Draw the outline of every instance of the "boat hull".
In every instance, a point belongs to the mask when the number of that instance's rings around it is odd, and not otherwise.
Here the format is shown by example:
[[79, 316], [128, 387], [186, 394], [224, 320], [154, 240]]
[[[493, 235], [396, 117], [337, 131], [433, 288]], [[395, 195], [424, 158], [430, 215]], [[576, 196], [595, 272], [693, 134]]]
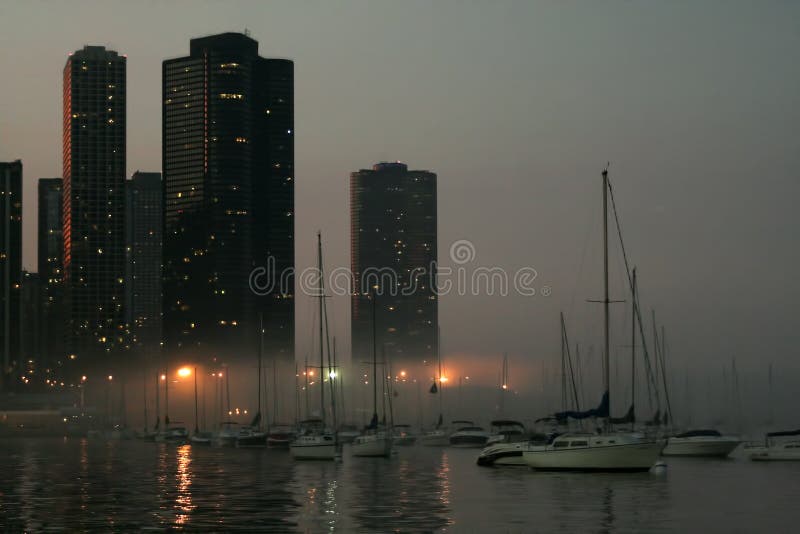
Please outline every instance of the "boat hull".
[[417, 440], [417, 436], [400, 436], [394, 438], [394, 446], [413, 446]]
[[583, 448], [575, 448], [555, 449], [549, 446], [538, 450], [527, 450], [523, 452], [523, 457], [526, 464], [534, 469], [544, 471], [586, 471], [609, 472], [645, 472], [650, 470], [655, 464], [664, 446], [662, 442], [651, 442], [630, 443], [615, 445], [595, 446]]
[[528, 466], [522, 454], [529, 446], [524, 443], [495, 443], [484, 448], [481, 452], [477, 460], [477, 465], [482, 466]]
[[389, 457], [391, 454], [392, 439], [388, 437], [380, 437], [369, 439], [372, 436], [364, 436], [355, 439], [351, 444], [351, 451], [353, 456], [362, 457]]
[[236, 443], [236, 448], [262, 448], [266, 447], [267, 441], [265, 435], [261, 434], [262, 435], [255, 435], [237, 438]]
[[777, 462], [800, 461], [800, 449], [788, 450], [772, 450], [769, 449], [752, 453], [750, 457], [752, 461], [769, 462]]
[[667, 456], [706, 457], [714, 457], [723, 458], [728, 456], [740, 445], [740, 440], [731, 438], [725, 439], [694, 439], [670, 438], [667, 442], [666, 446], [662, 452], [662, 455]]

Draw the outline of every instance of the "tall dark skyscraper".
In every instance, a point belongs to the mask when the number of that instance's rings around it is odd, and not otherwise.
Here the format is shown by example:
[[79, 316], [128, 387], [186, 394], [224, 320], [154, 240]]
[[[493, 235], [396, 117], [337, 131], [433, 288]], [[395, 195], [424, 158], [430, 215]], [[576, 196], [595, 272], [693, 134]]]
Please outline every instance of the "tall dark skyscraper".
[[[351, 303], [351, 336], [354, 361], [367, 361], [372, 355], [372, 307], [369, 296], [373, 286], [379, 285], [376, 303], [376, 343], [378, 351], [385, 349], [395, 367], [419, 365], [434, 358], [438, 323], [438, 302], [434, 289], [437, 254], [437, 199], [436, 174], [426, 171], [410, 171], [403, 163], [378, 163], [370, 170], [361, 170], [351, 174], [350, 187], [351, 231], [351, 265], [354, 285]], [[392, 287], [392, 277], [397, 283]]]
[[127, 254], [125, 294], [125, 304], [126, 322], [129, 326], [131, 334], [131, 344], [140, 357], [151, 357], [159, 354], [162, 330], [161, 323], [162, 287], [161, 280], [163, 211], [161, 173], [136, 171], [126, 183], [126, 232]]
[[165, 212], [164, 235], [164, 328], [165, 346], [169, 357], [218, 357], [224, 360], [252, 355], [258, 346], [258, 316], [263, 313], [267, 353], [285, 361], [293, 358], [294, 326], [293, 275], [284, 294], [277, 290], [265, 296], [257, 296], [250, 290], [249, 277], [254, 267], [267, 266], [271, 256], [279, 272], [294, 267], [294, 173], [293, 62], [288, 60], [260, 58], [257, 42], [244, 34], [228, 33], [190, 40], [190, 56], [163, 61], [163, 181]]
[[39, 274], [22, 270], [22, 274], [20, 330], [20, 352], [21, 374], [27, 374], [37, 387], [43, 387], [47, 368], [42, 356], [42, 315], [41, 282]]
[[15, 371], [19, 364], [20, 338], [22, 255], [22, 162], [17, 160], [13, 162], [0, 162], [0, 357], [3, 365], [2, 384], [4, 388], [11, 387], [11, 373]]
[[38, 270], [41, 295], [41, 345], [42, 363], [46, 365], [54, 365], [65, 358], [64, 345], [64, 329], [63, 252], [64, 247], [62, 222], [63, 204], [62, 186], [63, 182], [61, 178], [41, 178], [38, 184]]
[[118, 353], [127, 343], [123, 308], [125, 265], [124, 190], [126, 158], [126, 58], [100, 46], [87, 46], [69, 56], [63, 71], [63, 229], [64, 251], [63, 259], [67, 328], [65, 338], [70, 372], [75, 376], [79, 372], [105, 374], [123, 361]]

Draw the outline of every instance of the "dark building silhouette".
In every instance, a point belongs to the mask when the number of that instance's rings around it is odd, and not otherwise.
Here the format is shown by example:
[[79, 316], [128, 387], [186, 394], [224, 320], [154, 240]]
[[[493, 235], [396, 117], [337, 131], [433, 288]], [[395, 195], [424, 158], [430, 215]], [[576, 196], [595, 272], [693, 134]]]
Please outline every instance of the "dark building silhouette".
[[39, 274], [22, 270], [20, 338], [20, 353], [21, 371], [36, 388], [41, 389], [45, 387], [44, 382], [50, 374], [42, 353], [42, 307], [41, 282]]
[[369, 294], [378, 286], [376, 309], [377, 351], [385, 350], [395, 367], [419, 365], [434, 358], [438, 323], [438, 302], [434, 289], [437, 254], [437, 201], [436, 174], [426, 171], [409, 171], [403, 163], [378, 163], [371, 169], [352, 173], [350, 183], [351, 261], [354, 287], [351, 302], [351, 336], [354, 361], [366, 361], [372, 357], [372, 307]]
[[139, 357], [139, 361], [153, 361], [160, 352], [161, 334], [161, 305], [162, 301], [161, 280], [163, 211], [161, 173], [136, 171], [125, 185], [126, 193], [126, 227], [127, 259], [126, 267], [125, 304], [126, 322], [129, 326], [131, 337], [131, 345]]
[[63, 251], [64, 247], [62, 221], [63, 207], [62, 178], [41, 178], [38, 183], [38, 270], [41, 300], [41, 348], [42, 364], [55, 367], [64, 360], [64, 330]]
[[293, 276], [288, 276], [283, 293], [277, 289], [259, 297], [250, 290], [249, 277], [255, 267], [268, 265], [273, 257], [273, 270], [284, 271], [294, 267], [294, 175], [293, 64], [290, 60], [260, 58], [257, 42], [244, 34], [228, 33], [190, 40], [190, 56], [163, 61], [163, 182], [165, 217], [164, 228], [164, 282], [163, 320], [165, 348], [169, 357], [215, 357], [230, 361], [233, 357], [249, 358], [258, 347], [257, 318], [263, 313], [266, 351], [285, 361], [293, 360], [294, 328]]
[[127, 342], [123, 307], [125, 266], [124, 192], [126, 153], [126, 58], [100, 46], [87, 46], [69, 56], [63, 71], [63, 228], [64, 252], [63, 259], [66, 317], [67, 379], [76, 380], [79, 373], [105, 375], [123, 360], [119, 354]]
[[22, 162], [17, 160], [13, 162], [0, 162], [0, 360], [3, 366], [2, 379], [3, 388], [9, 388], [17, 382], [12, 380], [12, 373], [16, 373], [19, 367], [20, 341], [22, 254]]

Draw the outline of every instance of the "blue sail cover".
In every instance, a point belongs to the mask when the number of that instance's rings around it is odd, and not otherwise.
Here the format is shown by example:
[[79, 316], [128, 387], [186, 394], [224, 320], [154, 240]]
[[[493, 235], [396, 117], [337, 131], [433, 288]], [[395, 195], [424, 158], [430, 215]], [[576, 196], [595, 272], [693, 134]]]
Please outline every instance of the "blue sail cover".
[[594, 417], [599, 418], [604, 418], [609, 416], [609, 394], [607, 390], [603, 396], [600, 404], [597, 408], [584, 411], [572, 411], [558, 412], [553, 415], [554, 418], [560, 422], [570, 418], [580, 420]]
[[610, 421], [613, 424], [628, 424], [636, 422], [635, 415], [634, 405], [630, 405], [628, 412], [622, 417], [615, 418], [611, 418]]

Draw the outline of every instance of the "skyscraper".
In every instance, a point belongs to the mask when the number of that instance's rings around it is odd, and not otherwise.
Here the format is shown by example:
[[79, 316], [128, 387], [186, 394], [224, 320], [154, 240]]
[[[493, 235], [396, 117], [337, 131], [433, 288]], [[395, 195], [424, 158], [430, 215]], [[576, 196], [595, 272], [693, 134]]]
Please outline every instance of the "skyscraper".
[[23, 270], [21, 288], [20, 343], [20, 360], [22, 374], [28, 374], [33, 383], [37, 387], [43, 387], [47, 369], [42, 357], [42, 307], [40, 274]]
[[10, 375], [19, 364], [20, 338], [22, 254], [22, 162], [17, 160], [13, 162], [0, 162], [0, 353], [3, 367], [2, 378], [2, 386], [6, 388], [11, 386]]
[[38, 270], [41, 295], [41, 346], [42, 364], [49, 365], [62, 361], [66, 355], [64, 351], [64, 323], [63, 264], [63, 238], [62, 217], [63, 209], [62, 178], [41, 178], [38, 184]]
[[353, 358], [362, 361], [372, 356], [372, 307], [370, 299], [374, 286], [378, 286], [375, 308], [377, 351], [385, 351], [395, 365], [412, 366], [434, 359], [438, 322], [438, 302], [434, 289], [437, 254], [437, 201], [436, 174], [427, 171], [415, 170], [409, 171], [406, 165], [398, 162], [378, 164], [351, 174], [350, 187], [351, 241], [351, 264], [354, 285], [351, 300], [351, 333]]
[[137, 171], [125, 184], [126, 192], [126, 233], [127, 253], [125, 295], [125, 305], [126, 321], [131, 331], [131, 344], [140, 357], [151, 357], [159, 353], [161, 338], [161, 302], [162, 226], [163, 222], [161, 173]]
[[263, 315], [267, 352], [285, 361], [293, 358], [294, 327], [293, 276], [289, 276], [284, 291], [275, 290], [259, 297], [250, 289], [249, 278], [254, 267], [273, 265], [273, 271], [285, 271], [294, 267], [294, 173], [293, 64], [290, 60], [260, 58], [256, 40], [236, 32], [191, 39], [189, 56], [164, 61], [162, 123], [165, 221], [164, 226], [164, 335], [167, 354], [215, 357], [227, 360], [252, 354], [258, 347], [257, 327], [259, 315]]
[[124, 191], [126, 155], [126, 58], [101, 46], [87, 46], [69, 56], [63, 71], [63, 230], [64, 249], [63, 262], [67, 320], [66, 345], [73, 380], [79, 372], [105, 374], [122, 361], [115, 355], [126, 346], [126, 335], [123, 309], [125, 262]]

